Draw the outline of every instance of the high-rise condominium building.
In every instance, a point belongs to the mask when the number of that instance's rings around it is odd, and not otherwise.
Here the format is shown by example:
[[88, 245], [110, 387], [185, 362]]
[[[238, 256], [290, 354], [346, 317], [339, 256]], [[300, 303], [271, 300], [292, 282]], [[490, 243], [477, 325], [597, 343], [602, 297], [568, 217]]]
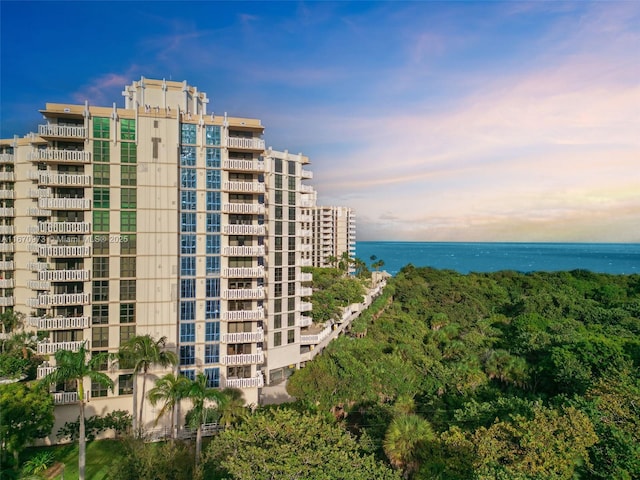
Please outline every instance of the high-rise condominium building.
[[344, 260], [342, 258], [345, 252], [352, 261], [355, 257], [355, 231], [356, 225], [355, 214], [351, 208], [336, 206], [314, 206], [311, 210], [313, 217], [313, 266], [318, 267], [332, 267]]
[[[204, 372], [211, 387], [241, 387], [248, 403], [258, 403], [260, 388], [283, 378], [300, 365], [301, 351], [310, 348], [300, 338], [312, 321], [308, 315], [311, 275], [301, 273], [301, 267], [312, 265], [313, 189], [302, 182], [312, 177], [306, 156], [264, 149], [263, 126], [259, 119], [230, 117], [209, 112], [207, 95], [186, 83], [142, 78], [123, 89], [124, 108], [47, 103], [37, 133], [0, 141], [0, 307], [24, 314], [29, 328], [47, 332], [47, 338], [38, 344], [38, 353], [51, 356], [38, 372], [40, 378], [56, 367], [52, 355], [59, 349], [77, 349], [84, 343], [92, 353], [113, 352], [134, 335], [166, 336], [167, 346], [179, 355], [179, 372], [190, 377]], [[116, 383], [113, 393], [94, 383], [88, 390], [93, 411], [101, 414], [116, 409], [131, 409], [132, 371], [106, 371]], [[59, 422], [76, 418], [76, 410], [64, 406], [77, 399], [60, 384], [54, 394]], [[157, 412], [147, 407], [142, 424], [150, 425]]]

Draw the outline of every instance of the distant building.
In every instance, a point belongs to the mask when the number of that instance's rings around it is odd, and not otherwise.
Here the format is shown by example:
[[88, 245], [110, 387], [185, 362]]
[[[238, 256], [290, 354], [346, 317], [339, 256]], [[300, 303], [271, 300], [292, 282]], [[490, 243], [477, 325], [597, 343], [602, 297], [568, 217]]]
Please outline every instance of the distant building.
[[[285, 378], [301, 363], [301, 352], [307, 352], [314, 340], [303, 336], [310, 325], [311, 274], [301, 273], [301, 267], [314, 265], [314, 221], [316, 214], [314, 189], [303, 182], [312, 178], [307, 156], [265, 149], [264, 127], [259, 119], [232, 117], [210, 111], [207, 94], [186, 83], [142, 78], [123, 89], [125, 108], [48, 103], [41, 112], [46, 120], [35, 133], [0, 141], [0, 310], [11, 308], [26, 315], [29, 328], [49, 333], [37, 351], [51, 359], [37, 371], [40, 378], [55, 368], [53, 354], [60, 349], [78, 349], [84, 342], [92, 353], [116, 352], [120, 345], [135, 335], [166, 336], [168, 347], [179, 355], [179, 373], [192, 378], [199, 372], [206, 374], [210, 387], [236, 387], [243, 390], [247, 403], [258, 403], [260, 388]], [[116, 409], [130, 409], [133, 379], [130, 371], [106, 371], [116, 383], [114, 393], [98, 385], [87, 386], [93, 410], [100, 414]], [[330, 252], [350, 251], [356, 232], [344, 217], [350, 210], [332, 208], [336, 243]], [[53, 392], [59, 424], [76, 417], [75, 393], [61, 385]], [[142, 425], [150, 426], [157, 412], [147, 407]]]
[[[351, 208], [334, 206], [314, 206], [311, 211], [313, 216], [313, 267], [335, 267], [341, 260], [345, 252], [352, 261], [355, 257], [356, 225], [355, 214]], [[351, 273], [354, 268], [350, 267]]]

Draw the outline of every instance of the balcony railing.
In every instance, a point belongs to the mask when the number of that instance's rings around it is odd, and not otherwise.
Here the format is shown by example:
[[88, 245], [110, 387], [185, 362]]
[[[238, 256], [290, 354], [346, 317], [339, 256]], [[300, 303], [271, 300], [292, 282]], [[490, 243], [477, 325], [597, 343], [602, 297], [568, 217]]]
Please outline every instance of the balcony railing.
[[227, 246], [223, 248], [222, 253], [226, 256], [265, 256], [265, 246]]
[[15, 266], [14, 262], [12, 261], [0, 261], [0, 270], [6, 271], [7, 270], [14, 270]]
[[313, 233], [312, 230], [308, 229], [302, 229], [297, 231], [297, 236], [300, 237], [312, 237]]
[[38, 134], [41, 136], [55, 137], [76, 138], [84, 138], [86, 135], [86, 130], [84, 127], [76, 126], [72, 126], [49, 124], [44, 125], [38, 125]]
[[[60, 350], [68, 350], [76, 352], [81, 348], [83, 344], [88, 343], [84, 341], [71, 341], [67, 342], [41, 342], [37, 344], [37, 354], [54, 354]], [[87, 347], [88, 350], [88, 344]]]
[[299, 292], [299, 296], [306, 297], [311, 296], [313, 293], [313, 289], [310, 287], [300, 287]]
[[15, 181], [15, 177], [14, 172], [0, 172], [0, 181], [6, 181], [11, 182]]
[[259, 235], [261, 236], [266, 235], [266, 229], [265, 225], [223, 225], [223, 233], [230, 235]]
[[28, 262], [26, 265], [27, 269], [33, 271], [38, 271], [47, 270], [49, 267], [48, 263], [44, 262]]
[[301, 301], [299, 311], [303, 312], [307, 312], [312, 310], [312, 304], [311, 302], [307, 302]]
[[41, 367], [37, 367], [37, 379], [41, 379], [45, 377], [47, 375], [54, 372], [56, 368], [57, 367], [47, 366], [39, 366]]
[[0, 288], [14, 288], [15, 284], [14, 279], [12, 278], [10, 279], [0, 279]]
[[0, 225], [0, 235], [13, 235], [15, 231], [15, 229], [13, 225]]
[[299, 220], [304, 223], [308, 223], [313, 221], [313, 219], [312, 215], [299, 215]]
[[39, 208], [57, 210], [87, 210], [91, 209], [91, 200], [86, 198], [71, 198], [59, 197], [55, 198], [50, 197], [46, 198], [40, 198], [38, 202]]
[[265, 146], [265, 142], [263, 139], [257, 138], [231, 137], [227, 137], [226, 146], [229, 148], [247, 149], [254, 150], [264, 150]]
[[256, 332], [227, 333], [221, 336], [221, 341], [228, 344], [235, 343], [253, 343], [260, 342], [264, 341], [264, 333], [262, 328], [258, 328]]
[[38, 227], [38, 233], [46, 234], [50, 233], [87, 234], [91, 232], [91, 226], [90, 222], [39, 222]]
[[0, 243], [0, 253], [10, 253], [15, 252], [15, 244], [13, 243], [7, 243], [4, 242]]
[[304, 259], [300, 259], [299, 264], [301, 266], [312, 266], [312, 260], [309, 258], [302, 258]]
[[39, 257], [86, 257], [90, 256], [90, 246], [65, 246], [43, 245], [38, 247], [37, 253]]
[[[54, 404], [58, 405], [78, 403], [78, 396], [77, 392], [56, 392], [52, 394], [54, 399]], [[85, 390], [85, 400], [88, 400], [90, 396], [90, 391]]]
[[90, 280], [90, 271], [82, 269], [78, 270], [73, 270], [46, 270], [38, 272], [38, 278], [40, 281], [55, 282], [80, 281], [86, 281]]
[[332, 325], [329, 325], [322, 330], [319, 334], [311, 335], [300, 335], [300, 345], [317, 345], [330, 335], [332, 331]]
[[227, 289], [222, 291], [222, 298], [230, 300], [245, 299], [257, 300], [265, 298], [265, 292], [264, 288], [260, 288], [256, 289]]
[[52, 190], [49, 188], [32, 188], [30, 189], [29, 190], [29, 197], [32, 198], [38, 198], [36, 199], [50, 197], [52, 196]]
[[0, 199], [14, 199], [15, 197], [15, 192], [14, 190], [0, 189]]
[[15, 298], [12, 296], [8, 297], [0, 297], [0, 306], [13, 306], [15, 303]]
[[29, 288], [33, 290], [48, 290], [52, 287], [51, 286], [50, 282], [38, 280], [31, 280], [27, 281], [27, 288]]
[[76, 174], [56, 173], [44, 171], [30, 171], [29, 178], [33, 180], [37, 180], [39, 184], [44, 185], [78, 187], [87, 187], [91, 186], [91, 176], [83, 174]]
[[86, 316], [79, 317], [55, 317], [51, 318], [43, 317], [28, 317], [28, 324], [33, 327], [37, 328], [39, 330], [56, 330], [79, 329], [84, 329], [89, 327], [90, 323], [90, 317]]
[[266, 209], [264, 204], [252, 203], [224, 203], [222, 206], [222, 212], [230, 214], [266, 214]]
[[89, 163], [91, 162], [91, 152], [79, 150], [43, 149], [35, 150], [28, 154], [28, 160], [45, 162], [66, 163], [72, 163], [76, 164]]
[[222, 271], [222, 276], [229, 278], [263, 278], [265, 275], [265, 271], [264, 267], [237, 267], [235, 268], [224, 268]]
[[313, 320], [311, 317], [303, 315], [300, 315], [299, 318], [299, 327], [305, 327], [309, 326], [313, 324]]
[[0, 217], [14, 217], [15, 215], [15, 209], [11, 207], [2, 207], [4, 208], [0, 208]]
[[241, 365], [260, 364], [264, 363], [264, 354], [262, 351], [258, 351], [258, 353], [252, 354], [223, 355], [221, 357], [221, 364], [226, 365]]
[[91, 299], [91, 293], [65, 293], [63, 294], [45, 294], [39, 295], [35, 298], [28, 299], [28, 306], [35, 308], [44, 308], [52, 306], [83, 305], [89, 304]]
[[0, 156], [0, 163], [12, 163], [14, 160], [14, 155], [9, 153], [1, 153]]
[[265, 165], [263, 161], [253, 160], [233, 159], [223, 160], [223, 168], [226, 170], [244, 171], [255, 172], [265, 172]]
[[264, 386], [264, 380], [262, 374], [259, 374], [258, 376], [251, 378], [227, 378], [224, 383], [226, 388], [260, 388]]
[[52, 215], [52, 211], [47, 209], [48, 210], [37, 208], [39, 207], [29, 207], [27, 211], [28, 215], [34, 217], [45, 217], [50, 216]]
[[302, 169], [301, 171], [301, 175], [302, 179], [312, 179], [313, 177], [313, 172], [311, 171]]
[[265, 193], [265, 183], [255, 182], [231, 181], [227, 181], [223, 183], [222, 189], [225, 191], [232, 192], [255, 193]]
[[303, 193], [313, 193], [314, 191], [314, 190], [313, 186], [304, 184], [301, 184], [300, 187], [300, 191]]
[[301, 272], [299, 277], [301, 282], [309, 282], [313, 280], [313, 274], [311, 273]]
[[254, 321], [264, 320], [265, 316], [264, 309], [260, 308], [256, 310], [250, 310], [228, 311], [222, 313], [222, 319], [228, 321]]

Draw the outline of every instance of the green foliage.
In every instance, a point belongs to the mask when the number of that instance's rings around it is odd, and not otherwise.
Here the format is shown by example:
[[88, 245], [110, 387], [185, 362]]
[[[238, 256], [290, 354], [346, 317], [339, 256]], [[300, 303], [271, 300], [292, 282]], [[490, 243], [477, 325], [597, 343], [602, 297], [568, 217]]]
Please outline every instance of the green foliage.
[[237, 428], [226, 430], [213, 439], [206, 452], [204, 471], [217, 472], [217, 478], [231, 478], [239, 480], [296, 479], [302, 478], [311, 480], [318, 479], [348, 480], [393, 479], [399, 477], [387, 467], [376, 461], [372, 455], [364, 453], [355, 439], [339, 425], [320, 416], [305, 415], [289, 409], [270, 409], [263, 411], [258, 411]]
[[[87, 441], [93, 441], [100, 434], [110, 429], [114, 431], [117, 436], [127, 433], [131, 429], [132, 423], [132, 417], [127, 411], [121, 410], [116, 410], [102, 417], [97, 415], [92, 416], [85, 418], [85, 433]], [[56, 435], [58, 439], [64, 439], [74, 441], [78, 440], [79, 434], [79, 419], [73, 422], [66, 422], [58, 431]]]
[[109, 471], [109, 478], [124, 480], [190, 480], [197, 477], [192, 461], [193, 455], [192, 447], [187, 443], [173, 441], [157, 443], [144, 443], [141, 439], [127, 438], [122, 441], [123, 453], [113, 462]]
[[314, 291], [310, 299], [313, 306], [311, 313], [312, 317], [316, 323], [322, 323], [340, 318], [341, 308], [354, 303], [361, 303], [366, 292], [363, 283], [363, 279], [346, 276], [344, 272], [339, 269], [331, 268], [306, 268], [313, 276], [312, 287]]
[[48, 469], [53, 463], [55, 459], [54, 453], [50, 451], [41, 451], [36, 455], [25, 462], [22, 471], [27, 474], [32, 475], [37, 475], [42, 473]]

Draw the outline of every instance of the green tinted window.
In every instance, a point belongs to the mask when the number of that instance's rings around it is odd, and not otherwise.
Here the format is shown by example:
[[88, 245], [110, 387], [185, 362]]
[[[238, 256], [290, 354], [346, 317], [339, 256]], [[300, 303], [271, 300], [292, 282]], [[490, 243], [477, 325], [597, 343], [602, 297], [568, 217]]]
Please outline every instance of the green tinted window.
[[137, 205], [137, 193], [135, 188], [121, 188], [121, 209], [135, 209]]
[[110, 146], [108, 141], [94, 141], [93, 156], [93, 160], [97, 162], [109, 162], [110, 158]]
[[93, 210], [93, 230], [96, 232], [108, 232], [110, 229], [109, 221], [109, 217], [110, 211], [105, 211]]
[[94, 188], [94, 208], [110, 208], [110, 193], [109, 188]]
[[126, 186], [133, 186], [137, 185], [137, 170], [135, 165], [121, 165], [121, 185]]
[[121, 143], [121, 163], [136, 163], [137, 159], [136, 149], [136, 145], [133, 143]]
[[135, 140], [135, 119], [121, 119], [121, 140]]
[[108, 117], [93, 117], [93, 138], [109, 138], [110, 120]]
[[93, 164], [94, 184], [97, 185], [110, 185], [110, 165], [101, 164]]
[[121, 232], [135, 232], [136, 230], [137, 217], [135, 211], [121, 211]]

